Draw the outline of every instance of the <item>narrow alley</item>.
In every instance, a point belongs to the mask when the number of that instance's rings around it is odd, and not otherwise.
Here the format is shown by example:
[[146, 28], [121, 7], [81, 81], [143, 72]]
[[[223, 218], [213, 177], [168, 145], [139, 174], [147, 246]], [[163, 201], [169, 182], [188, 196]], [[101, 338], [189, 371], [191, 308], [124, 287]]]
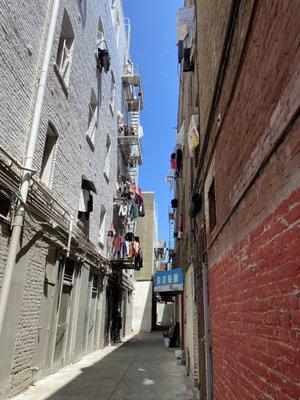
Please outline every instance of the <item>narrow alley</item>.
[[0, 0], [0, 400], [300, 400], [300, 8], [299, 0]]
[[163, 347], [162, 333], [157, 332], [150, 334], [139, 334], [132, 337], [116, 348], [112, 347], [91, 354], [75, 364], [67, 367], [38, 382], [25, 393], [15, 397], [11, 400], [194, 400], [191, 384], [186, 375], [185, 367], [175, 360], [174, 349]]

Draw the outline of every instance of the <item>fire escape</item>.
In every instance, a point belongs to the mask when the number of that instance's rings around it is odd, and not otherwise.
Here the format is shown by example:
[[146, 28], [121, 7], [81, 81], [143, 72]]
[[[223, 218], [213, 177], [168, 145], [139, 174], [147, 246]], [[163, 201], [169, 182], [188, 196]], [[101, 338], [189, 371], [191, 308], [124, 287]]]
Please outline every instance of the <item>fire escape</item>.
[[[119, 179], [125, 176], [126, 180], [134, 187], [138, 188], [138, 169], [142, 162], [142, 150], [140, 141], [143, 134], [140, 119], [140, 112], [144, 106], [142, 83], [141, 74], [138, 68], [128, 61], [122, 79], [124, 98], [126, 105], [126, 111], [122, 121], [119, 125], [118, 134], [118, 151], [121, 158], [122, 167], [120, 170]], [[129, 232], [135, 234], [136, 226], [136, 219], [131, 219], [131, 217], [119, 217], [118, 210], [121, 205], [131, 207], [134, 203], [134, 199], [129, 199], [118, 193], [114, 200], [114, 216], [113, 221], [119, 232]], [[119, 269], [137, 269], [136, 258], [126, 256], [113, 256], [111, 259], [111, 264]]]

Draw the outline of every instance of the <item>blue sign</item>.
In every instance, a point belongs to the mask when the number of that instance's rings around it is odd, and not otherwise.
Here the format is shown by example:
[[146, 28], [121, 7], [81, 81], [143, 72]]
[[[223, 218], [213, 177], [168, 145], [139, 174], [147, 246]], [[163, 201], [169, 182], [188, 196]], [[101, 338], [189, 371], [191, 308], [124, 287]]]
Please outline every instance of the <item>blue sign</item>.
[[166, 271], [154, 273], [154, 291], [157, 292], [174, 292], [183, 291], [183, 286], [184, 282], [182, 270], [181, 268], [175, 268], [177, 269], [173, 269]]

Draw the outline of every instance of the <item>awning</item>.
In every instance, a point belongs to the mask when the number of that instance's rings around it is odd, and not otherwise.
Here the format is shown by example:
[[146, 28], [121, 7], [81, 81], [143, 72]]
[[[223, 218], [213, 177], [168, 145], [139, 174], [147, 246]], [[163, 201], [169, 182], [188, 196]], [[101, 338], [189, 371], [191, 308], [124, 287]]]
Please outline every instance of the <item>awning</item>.
[[175, 268], [177, 269], [173, 269], [166, 271], [154, 273], [154, 292], [179, 292], [183, 291], [184, 280], [183, 277], [183, 273], [181, 268]]

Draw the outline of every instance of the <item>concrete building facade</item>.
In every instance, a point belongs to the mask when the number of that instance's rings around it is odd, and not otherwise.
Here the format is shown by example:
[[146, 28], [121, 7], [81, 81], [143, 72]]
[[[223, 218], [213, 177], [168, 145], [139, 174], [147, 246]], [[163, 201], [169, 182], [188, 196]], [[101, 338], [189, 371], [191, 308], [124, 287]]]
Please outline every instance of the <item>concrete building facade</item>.
[[[181, 74], [177, 143], [182, 152], [182, 165], [176, 179], [176, 257], [174, 262], [186, 270], [185, 293], [180, 302], [182, 313], [182, 337], [187, 366], [192, 374], [199, 398], [213, 399], [276, 399], [297, 399], [299, 395], [297, 361], [299, 325], [298, 313], [299, 305], [297, 280], [299, 276], [299, 185], [299, 77], [300, 58], [296, 26], [299, 10], [295, 1], [251, 2], [226, 1], [222, 3], [201, 1], [185, 1], [185, 6], [193, 10], [194, 16], [188, 22], [197, 29], [194, 40], [190, 41], [190, 29], [179, 47]], [[197, 311], [193, 319], [193, 309], [196, 304]]]
[[[1, 45], [0, 82], [1, 109], [0, 114], [0, 265], [1, 313], [0, 346], [1, 350], [0, 369], [0, 398], [4, 399], [20, 392], [36, 381], [67, 364], [74, 362], [87, 353], [103, 347], [108, 317], [108, 287], [113, 280], [123, 316], [122, 336], [132, 330], [132, 275], [116, 269], [111, 263], [107, 248], [107, 234], [114, 219], [114, 202], [119, 170], [128, 171], [128, 163], [119, 146], [120, 116], [127, 120], [130, 106], [124, 93], [129, 91], [126, 79], [133, 75], [129, 51], [129, 21], [124, 19], [121, 1], [55, 1], [0, 2]], [[13, 233], [21, 218], [22, 224], [17, 242]], [[12, 264], [13, 244], [16, 248], [15, 259]], [[24, 197], [24, 181], [28, 188]]]
[[137, 234], [140, 238], [140, 240], [143, 250], [143, 270], [134, 272], [134, 289], [135, 287], [133, 298], [133, 329], [142, 332], [151, 332], [152, 328], [153, 286], [153, 274], [155, 270], [156, 261], [155, 254], [155, 250], [158, 246], [157, 217], [156, 205], [154, 192], [143, 192], [146, 212], [146, 216], [138, 221], [137, 226]]

